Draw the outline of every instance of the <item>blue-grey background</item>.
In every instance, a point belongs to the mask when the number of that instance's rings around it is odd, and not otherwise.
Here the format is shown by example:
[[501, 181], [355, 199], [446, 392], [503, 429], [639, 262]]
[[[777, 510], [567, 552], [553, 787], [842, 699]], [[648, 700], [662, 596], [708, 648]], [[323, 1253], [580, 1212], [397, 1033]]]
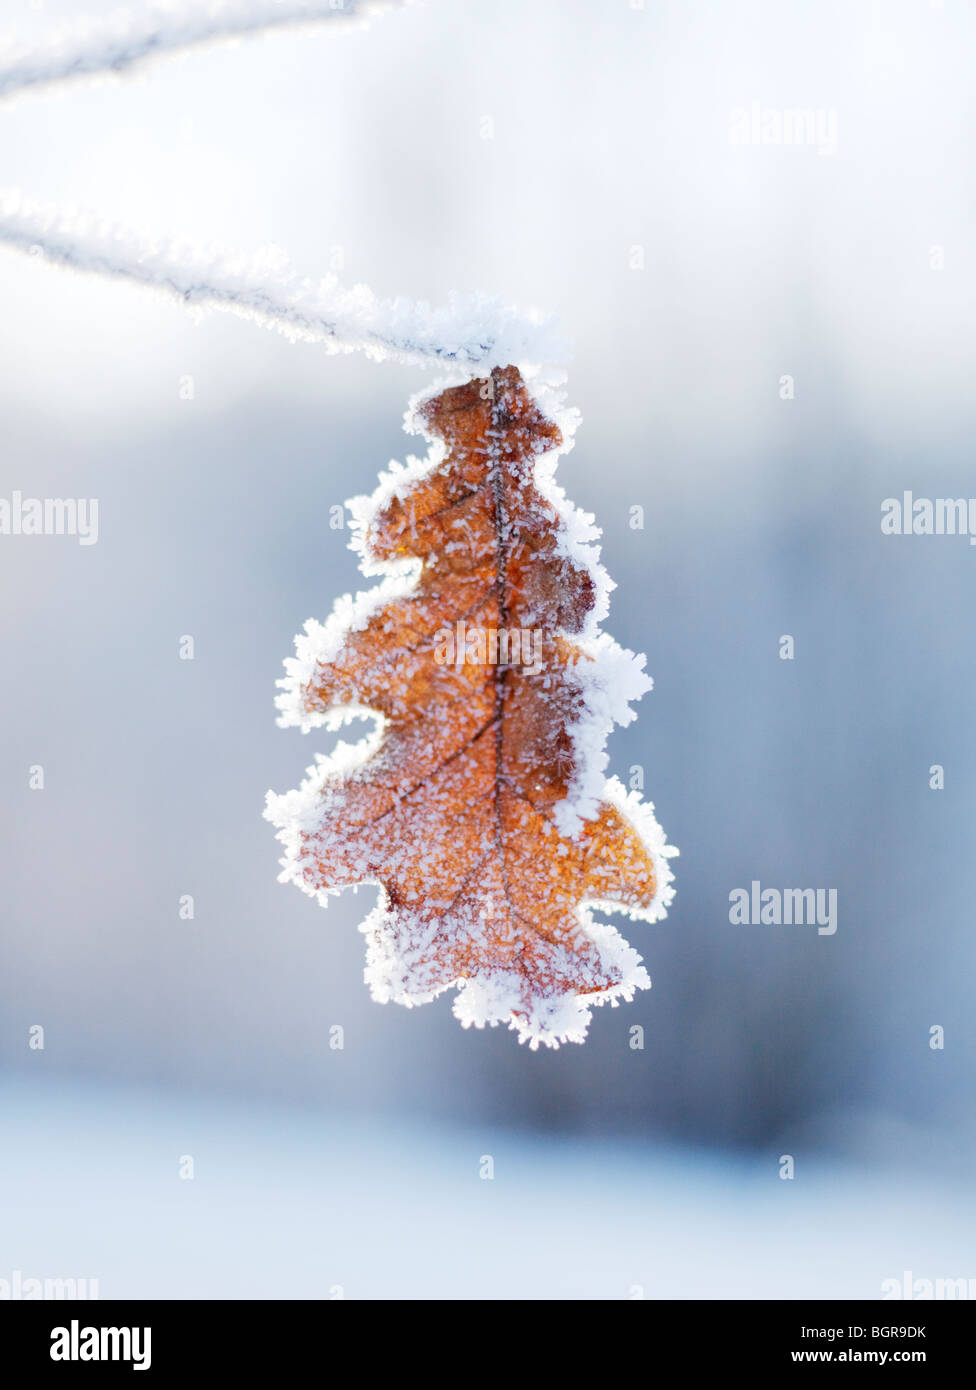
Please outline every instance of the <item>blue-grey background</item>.
[[[373, 890], [320, 907], [277, 879], [277, 845], [261, 814], [265, 790], [291, 788], [328, 736], [276, 729], [271, 699], [295, 631], [363, 580], [328, 511], [419, 444], [400, 432], [405, 399], [428, 381], [423, 371], [326, 354], [217, 314], [196, 322], [170, 302], [0, 251], [0, 495], [98, 497], [100, 541], [2, 536], [2, 927], [0, 931], [0, 1272], [102, 1276], [103, 1294], [246, 1294], [539, 1295], [877, 1295], [886, 1276], [972, 1276], [973, 1043], [975, 551], [964, 537], [883, 537], [884, 497], [974, 495], [973, 9], [959, 0], [714, 0], [427, 0], [354, 33], [278, 36], [158, 65], [121, 84], [35, 95], [0, 111], [0, 183], [161, 232], [245, 247], [280, 243], [301, 269], [441, 303], [451, 290], [485, 289], [557, 312], [576, 343], [568, 385], [584, 420], [559, 479], [605, 529], [604, 561], [618, 584], [607, 630], [646, 655], [657, 687], [610, 745], [615, 772], [644, 767], [646, 794], [680, 854], [675, 905], [663, 924], [627, 926], [655, 983], [630, 1006], [596, 1011], [588, 1044], [532, 1054], [505, 1031], [462, 1032], [446, 998], [412, 1012], [368, 1000], [358, 926]], [[728, 894], [751, 883], [837, 889], [839, 930], [729, 925]], [[838, 150], [730, 144], [731, 111], [751, 104], [836, 110]], [[0, 22], [28, 34], [79, 7], [1, 0]], [[519, 1230], [540, 1258], [516, 1276], [506, 1255]], [[193, 1184], [177, 1179], [183, 1153], [198, 1162]], [[797, 1179], [778, 1179], [783, 1153], [795, 1155]], [[195, 920], [179, 920], [180, 895], [195, 896]], [[26, 1046], [33, 1024], [46, 1028], [43, 1053]], [[181, 635], [194, 636], [195, 660], [178, 660]]]

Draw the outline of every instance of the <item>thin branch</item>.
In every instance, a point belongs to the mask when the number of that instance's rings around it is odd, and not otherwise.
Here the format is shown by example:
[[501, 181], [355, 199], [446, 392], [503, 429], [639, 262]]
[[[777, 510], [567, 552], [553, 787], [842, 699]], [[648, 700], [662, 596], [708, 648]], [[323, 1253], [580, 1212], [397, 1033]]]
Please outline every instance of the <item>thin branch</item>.
[[555, 365], [564, 362], [567, 348], [552, 319], [506, 305], [497, 297], [478, 294], [452, 296], [444, 308], [404, 299], [380, 300], [364, 285], [344, 290], [332, 275], [316, 280], [298, 274], [278, 247], [249, 255], [213, 247], [144, 237], [91, 215], [75, 214], [25, 200], [18, 191], [0, 191], [0, 243], [62, 267], [142, 284], [195, 309], [221, 309], [272, 328], [290, 339], [323, 344], [331, 352], [362, 351], [376, 360], [390, 359], [412, 365], [450, 364], [483, 368], [511, 363]]
[[28, 89], [84, 79], [110, 78], [156, 58], [177, 55], [190, 49], [278, 29], [329, 22], [363, 23], [375, 14], [410, 2], [406, 0], [193, 0], [157, 0], [142, 11], [122, 10], [104, 20], [83, 20], [61, 27], [32, 47], [18, 48], [10, 41], [0, 47], [0, 101]]

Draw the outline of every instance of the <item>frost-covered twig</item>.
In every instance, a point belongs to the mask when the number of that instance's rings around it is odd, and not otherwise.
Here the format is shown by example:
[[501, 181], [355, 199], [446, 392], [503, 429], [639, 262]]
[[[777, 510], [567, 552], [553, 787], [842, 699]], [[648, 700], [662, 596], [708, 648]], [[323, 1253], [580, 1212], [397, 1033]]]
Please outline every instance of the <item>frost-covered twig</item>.
[[142, 10], [127, 9], [102, 20], [82, 20], [59, 28], [33, 46], [21, 47], [9, 40], [0, 47], [0, 100], [27, 89], [86, 78], [114, 76], [144, 62], [193, 48], [274, 29], [332, 21], [365, 21], [376, 13], [404, 4], [410, 0], [191, 0], [157, 0]]
[[321, 343], [331, 352], [363, 351], [375, 360], [390, 359], [413, 365], [450, 364], [484, 368], [511, 363], [556, 365], [565, 359], [565, 345], [553, 321], [534, 311], [521, 311], [490, 295], [453, 296], [441, 309], [408, 299], [380, 300], [364, 285], [344, 290], [331, 275], [317, 280], [298, 275], [278, 247], [251, 254], [192, 244], [141, 237], [89, 214], [75, 214], [25, 200], [17, 191], [0, 191], [0, 243], [64, 267], [143, 284], [197, 309], [222, 309], [271, 327], [290, 339]]

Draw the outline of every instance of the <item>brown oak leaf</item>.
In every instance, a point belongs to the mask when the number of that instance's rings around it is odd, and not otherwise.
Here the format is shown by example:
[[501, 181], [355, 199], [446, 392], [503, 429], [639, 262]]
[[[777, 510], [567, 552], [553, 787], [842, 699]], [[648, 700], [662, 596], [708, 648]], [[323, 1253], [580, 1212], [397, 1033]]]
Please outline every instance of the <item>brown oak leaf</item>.
[[417, 1005], [456, 985], [455, 1013], [465, 1026], [507, 1022], [532, 1047], [584, 1040], [592, 1004], [627, 998], [650, 984], [640, 958], [612, 926], [593, 920], [594, 907], [656, 921], [672, 899], [668, 847], [648, 805], [603, 774], [608, 729], [633, 718], [629, 703], [650, 688], [641, 657], [625, 651], [599, 630], [611, 584], [599, 563], [592, 518], [576, 510], [553, 481], [555, 462], [575, 423], [574, 414], [545, 414], [514, 366], [419, 400], [411, 426], [433, 441], [431, 455], [388, 474], [373, 497], [351, 502], [364, 571], [388, 576], [370, 592], [341, 600], [328, 624], [308, 623], [281, 683], [279, 723], [335, 727], [355, 715], [375, 718], [372, 737], [319, 758], [298, 791], [269, 797], [267, 813], [285, 847], [282, 876], [323, 900], [348, 885], [380, 885], [379, 904], [361, 928], [369, 938], [366, 978], [375, 999]]

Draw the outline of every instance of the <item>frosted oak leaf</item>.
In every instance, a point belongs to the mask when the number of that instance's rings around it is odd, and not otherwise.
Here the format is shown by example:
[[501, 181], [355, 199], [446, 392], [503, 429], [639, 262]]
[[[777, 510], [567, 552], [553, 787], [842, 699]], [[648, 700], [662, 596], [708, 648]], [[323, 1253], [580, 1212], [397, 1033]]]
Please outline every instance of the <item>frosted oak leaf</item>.
[[622, 649], [599, 629], [612, 585], [599, 563], [593, 519], [575, 509], [552, 479], [558, 455], [569, 443], [576, 416], [537, 402], [514, 366], [418, 400], [407, 422], [432, 442], [431, 454], [386, 474], [373, 496], [350, 502], [363, 570], [387, 576], [374, 590], [341, 600], [327, 623], [307, 622], [277, 699], [281, 725], [337, 727], [353, 716], [373, 717], [373, 736], [317, 759], [299, 790], [269, 797], [266, 811], [284, 848], [282, 877], [322, 900], [350, 885], [379, 884], [379, 904], [362, 925], [368, 944], [366, 979], [376, 1001], [419, 1005], [456, 986], [455, 1013], [464, 1026], [508, 1023], [532, 1047], [584, 1040], [593, 1005], [630, 999], [650, 982], [637, 954], [614, 927], [594, 919], [594, 911], [615, 911], [653, 922], [663, 916], [673, 896], [668, 847], [650, 806], [604, 775], [607, 732], [635, 717], [629, 703], [651, 688], [642, 657]]

